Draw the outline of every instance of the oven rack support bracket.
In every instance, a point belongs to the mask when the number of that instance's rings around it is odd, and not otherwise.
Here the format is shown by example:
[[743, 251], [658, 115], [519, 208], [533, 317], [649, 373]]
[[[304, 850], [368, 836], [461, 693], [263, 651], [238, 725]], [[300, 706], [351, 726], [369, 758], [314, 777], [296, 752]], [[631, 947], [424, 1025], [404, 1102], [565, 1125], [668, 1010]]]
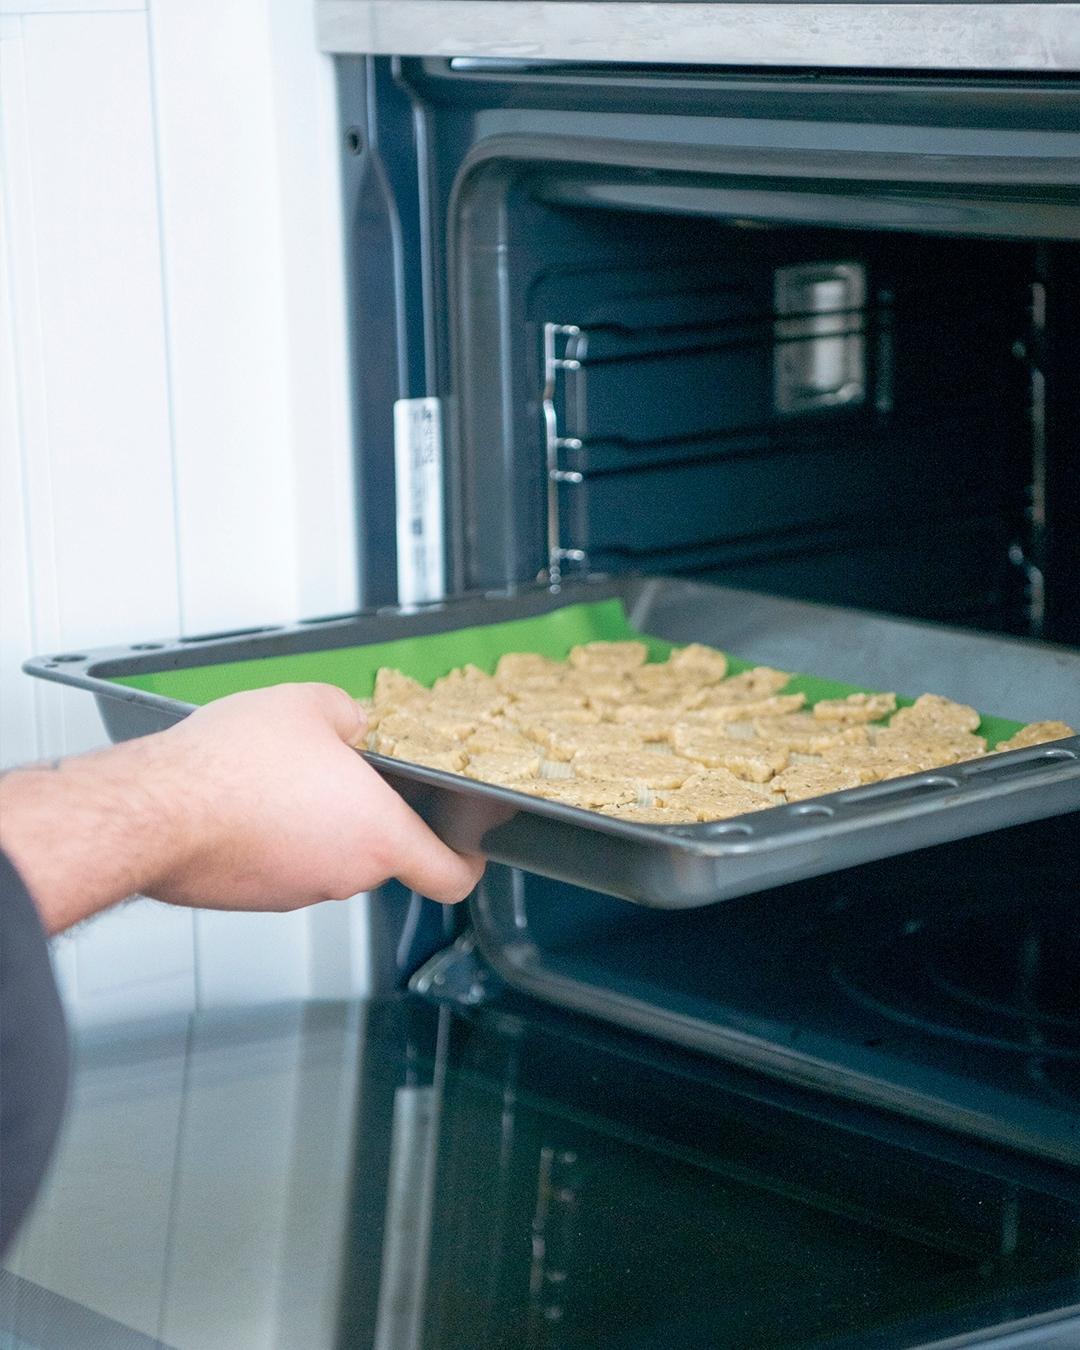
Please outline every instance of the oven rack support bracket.
[[545, 323], [543, 327], [543, 381], [542, 404], [544, 423], [547, 487], [547, 539], [548, 561], [545, 579], [552, 590], [559, 590], [565, 562], [587, 567], [588, 557], [584, 548], [563, 546], [560, 513], [560, 489], [564, 484], [579, 485], [584, 481], [582, 473], [562, 468], [561, 453], [566, 450], [580, 450], [583, 443], [577, 438], [564, 436], [560, 427], [556, 403], [560, 377], [581, 369], [581, 360], [570, 352], [583, 347], [584, 335], [580, 326], [571, 324]]
[[474, 937], [469, 933], [464, 933], [449, 947], [438, 952], [413, 974], [408, 985], [410, 991], [438, 1002], [466, 1008], [479, 1006], [497, 998], [504, 988], [503, 983], [477, 951]]

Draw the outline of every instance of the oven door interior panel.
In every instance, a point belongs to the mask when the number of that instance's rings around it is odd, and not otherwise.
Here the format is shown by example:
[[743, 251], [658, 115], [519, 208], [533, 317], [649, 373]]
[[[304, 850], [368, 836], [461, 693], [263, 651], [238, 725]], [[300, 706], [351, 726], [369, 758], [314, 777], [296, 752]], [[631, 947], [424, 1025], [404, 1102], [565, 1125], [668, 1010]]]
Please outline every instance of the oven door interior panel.
[[[465, 944], [464, 963], [476, 961], [471, 945], [506, 984], [557, 1005], [794, 1082], [1074, 1165], [1080, 1164], [1080, 928], [1076, 921], [1077, 879], [1080, 874], [1080, 817], [1074, 814], [921, 851], [684, 914], [660, 914], [510, 869], [492, 868], [470, 903], [471, 937]], [[438, 993], [420, 973], [413, 985]]]
[[589, 1350], [723, 1347], [727, 1350], [913, 1350], [974, 1332], [970, 1345], [1005, 1347], [1052, 1325], [1066, 1338], [1077, 1330], [1068, 1308], [1080, 1298], [1074, 1263], [1080, 1223], [1075, 1185], [1061, 1169], [805, 1093], [526, 1001], [506, 999], [501, 1006], [454, 1013], [416, 1002], [376, 1005], [369, 1018], [340, 1327], [342, 1345], [389, 1344], [388, 1333], [427, 1350], [512, 1350], [525, 1346]]

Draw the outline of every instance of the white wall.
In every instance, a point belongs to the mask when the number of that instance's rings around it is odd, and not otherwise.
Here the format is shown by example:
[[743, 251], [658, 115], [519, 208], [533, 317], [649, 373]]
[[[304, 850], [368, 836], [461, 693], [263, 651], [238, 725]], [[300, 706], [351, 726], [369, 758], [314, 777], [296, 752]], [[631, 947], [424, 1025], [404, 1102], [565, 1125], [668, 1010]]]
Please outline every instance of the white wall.
[[[0, 763], [79, 752], [105, 740], [90, 698], [30, 683], [17, 669], [26, 655], [341, 611], [356, 603], [334, 100], [330, 62], [316, 51], [310, 6], [299, 0], [0, 0]], [[363, 906], [329, 906], [293, 916], [193, 915], [141, 900], [93, 922], [55, 945], [68, 1007], [83, 1022], [157, 1010], [346, 991], [362, 980]]]

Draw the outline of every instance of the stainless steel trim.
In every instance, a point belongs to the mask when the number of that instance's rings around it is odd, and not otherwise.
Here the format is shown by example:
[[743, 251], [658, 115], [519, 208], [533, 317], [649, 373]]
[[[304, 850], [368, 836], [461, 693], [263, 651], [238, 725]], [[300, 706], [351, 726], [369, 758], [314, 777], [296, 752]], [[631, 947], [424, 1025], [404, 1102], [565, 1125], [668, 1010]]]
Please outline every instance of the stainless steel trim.
[[862, 403], [866, 395], [866, 271], [864, 265], [854, 262], [798, 264], [776, 269], [774, 280], [774, 329], [773, 394], [774, 410], [783, 415], [799, 414], [818, 409]]
[[579, 325], [548, 323], [543, 325], [543, 375], [542, 406], [545, 429], [545, 444], [547, 479], [547, 517], [548, 569], [541, 577], [554, 590], [558, 590], [562, 581], [562, 563], [573, 562], [585, 567], [588, 561], [586, 552], [578, 547], [562, 547], [559, 488], [562, 484], [579, 485], [584, 481], [581, 472], [560, 468], [559, 452], [563, 449], [581, 449], [581, 440], [561, 435], [556, 405], [557, 383], [560, 372], [573, 372], [581, 369], [581, 360], [556, 353], [559, 339], [566, 340], [566, 352], [576, 340], [584, 340]]
[[375, 54], [537, 60], [712, 65], [1009, 71], [1080, 71], [1080, 3], [805, 4], [627, 0], [316, 0], [318, 41], [323, 51], [345, 54]]

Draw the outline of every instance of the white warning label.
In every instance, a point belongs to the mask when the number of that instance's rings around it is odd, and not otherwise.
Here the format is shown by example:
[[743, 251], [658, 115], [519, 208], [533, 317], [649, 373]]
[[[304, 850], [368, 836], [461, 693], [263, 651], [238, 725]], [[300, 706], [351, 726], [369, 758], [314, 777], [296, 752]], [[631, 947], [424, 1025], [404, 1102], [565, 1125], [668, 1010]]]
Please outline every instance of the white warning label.
[[432, 397], [397, 400], [394, 406], [395, 471], [397, 503], [396, 534], [399, 604], [408, 605], [441, 599], [445, 595], [443, 461], [440, 399]]

